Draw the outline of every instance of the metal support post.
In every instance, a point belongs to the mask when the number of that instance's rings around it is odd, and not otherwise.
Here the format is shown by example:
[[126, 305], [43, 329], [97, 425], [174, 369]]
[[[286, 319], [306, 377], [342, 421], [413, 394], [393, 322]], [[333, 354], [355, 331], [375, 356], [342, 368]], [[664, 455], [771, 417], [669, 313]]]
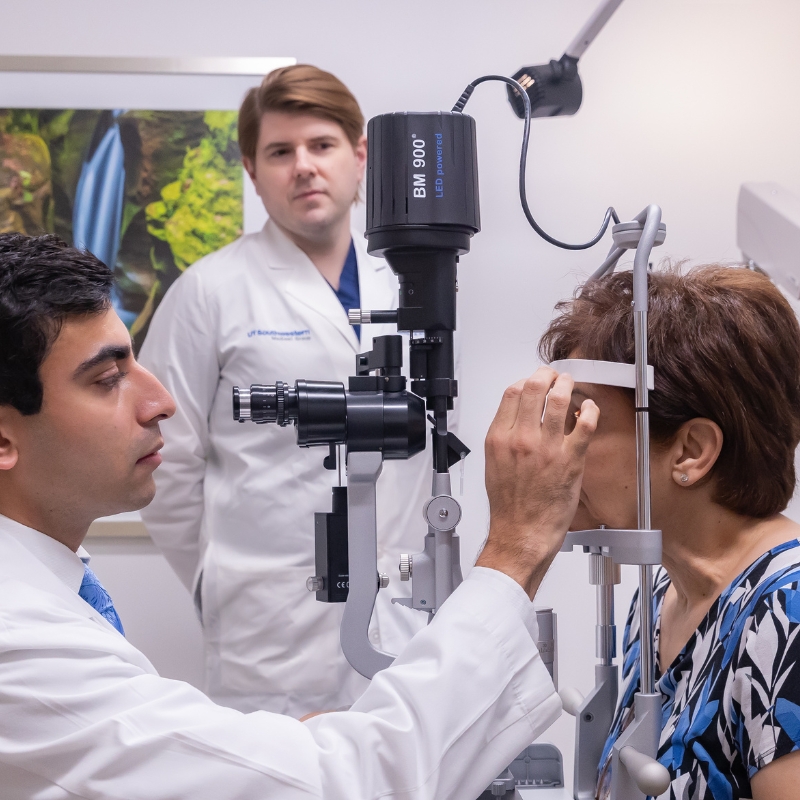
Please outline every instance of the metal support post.
[[347, 457], [348, 507], [349, 590], [340, 630], [340, 642], [345, 656], [353, 668], [365, 677], [371, 678], [379, 671], [389, 666], [395, 660], [393, 656], [373, 647], [369, 639], [368, 630], [378, 590], [376, 491], [376, 483], [382, 469], [382, 454], [378, 452], [350, 452]]
[[614, 585], [621, 582], [620, 567], [609, 557], [593, 551], [590, 555], [590, 584], [596, 585], [597, 599], [596, 653], [599, 662], [595, 668], [595, 688], [575, 711], [576, 723], [576, 737], [573, 787], [575, 800], [594, 800], [597, 780], [597, 769], [608, 732], [613, 721], [618, 693], [618, 667], [613, 662], [616, 655], [616, 627], [614, 623]]
[[[654, 629], [652, 610], [652, 566], [643, 563], [640, 567], [640, 691], [636, 694], [634, 704], [634, 720], [614, 744], [613, 752], [611, 797], [615, 800], [644, 800], [645, 796], [661, 794], [669, 786], [669, 772], [656, 761], [661, 727], [661, 694], [655, 692]], [[651, 525], [649, 414], [647, 376], [648, 352], [648, 272], [650, 255], [659, 233], [661, 209], [652, 204], [635, 219], [642, 224], [641, 237], [636, 249], [633, 274], [633, 301], [636, 380], [635, 397], [636, 419], [637, 489], [638, 527], [647, 531]]]

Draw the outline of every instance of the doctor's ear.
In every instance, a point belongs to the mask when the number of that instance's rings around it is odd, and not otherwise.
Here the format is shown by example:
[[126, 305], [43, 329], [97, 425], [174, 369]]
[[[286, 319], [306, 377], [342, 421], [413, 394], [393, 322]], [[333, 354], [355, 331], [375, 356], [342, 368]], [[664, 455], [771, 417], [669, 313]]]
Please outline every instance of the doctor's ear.
[[689, 487], [697, 484], [710, 473], [720, 454], [724, 439], [722, 431], [718, 424], [706, 418], [695, 418], [684, 423], [678, 431], [669, 447], [671, 458], [671, 477], [680, 487]]
[[9, 470], [16, 466], [18, 459], [18, 452], [12, 419], [14, 415], [19, 416], [19, 412], [11, 406], [5, 405], [0, 405], [0, 470]]
[[246, 156], [242, 156], [242, 162], [245, 170], [255, 185], [256, 176], [255, 175], [255, 164], [253, 160]]
[[360, 167], [362, 170], [365, 168], [367, 160], [368, 146], [367, 137], [363, 134], [357, 142], [354, 148], [355, 154]]

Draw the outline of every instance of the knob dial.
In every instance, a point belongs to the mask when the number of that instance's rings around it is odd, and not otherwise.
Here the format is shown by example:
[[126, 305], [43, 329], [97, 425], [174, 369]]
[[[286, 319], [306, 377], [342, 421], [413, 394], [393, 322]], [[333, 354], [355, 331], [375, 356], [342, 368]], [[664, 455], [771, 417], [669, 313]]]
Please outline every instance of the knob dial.
[[401, 581], [408, 581], [412, 574], [412, 560], [410, 555], [405, 553], [400, 555], [399, 569]]
[[309, 592], [316, 592], [324, 590], [324, 578], [321, 576], [312, 576], [307, 579], [306, 583], [306, 587]]

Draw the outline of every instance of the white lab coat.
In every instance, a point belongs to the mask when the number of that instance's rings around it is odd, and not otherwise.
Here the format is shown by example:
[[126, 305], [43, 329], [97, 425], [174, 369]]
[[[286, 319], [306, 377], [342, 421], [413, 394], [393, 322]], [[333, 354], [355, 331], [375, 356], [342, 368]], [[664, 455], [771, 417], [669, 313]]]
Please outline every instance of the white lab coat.
[[84, 571], [79, 556], [49, 537], [0, 516], [0, 796], [4, 800], [294, 800], [375, 800], [396, 797], [408, 800], [471, 800], [559, 714], [560, 702], [534, 644], [535, 620], [531, 603], [513, 580], [493, 570], [477, 569], [448, 600], [429, 627], [420, 632], [393, 666], [379, 674], [351, 711], [319, 716], [306, 723], [264, 711], [245, 714], [215, 704], [188, 684], [159, 677], [150, 662], [77, 595]]
[[[397, 332], [394, 326], [366, 325], [358, 340], [337, 297], [311, 260], [270, 220], [261, 232], [246, 236], [196, 263], [169, 289], [153, 320], [139, 360], [163, 382], [178, 403], [176, 416], [163, 424], [163, 464], [156, 472], [157, 496], [142, 514], [151, 535], [188, 588], [201, 598], [206, 650], [206, 690], [214, 700], [244, 711], [263, 709], [294, 715], [349, 706], [367, 684], [346, 662], [339, 646], [339, 629], [344, 604], [320, 604], [304, 585], [314, 571], [314, 511], [329, 511], [335, 474], [321, 468], [326, 448], [298, 448], [294, 428], [236, 423], [232, 420], [231, 387], [300, 379], [344, 381], [354, 373], [356, 353], [371, 349], [372, 337]], [[420, 509], [430, 493], [430, 448], [407, 462], [386, 462], [378, 486], [379, 571], [390, 575], [391, 585], [379, 593], [371, 634], [374, 644], [396, 654], [427, 619], [423, 614], [390, 603], [392, 596], [408, 596], [408, 584], [399, 583], [399, 553], [420, 551], [426, 529]], [[359, 270], [361, 306], [366, 309], [396, 308], [398, 282], [385, 262], [367, 255], [363, 237], [354, 233]]]

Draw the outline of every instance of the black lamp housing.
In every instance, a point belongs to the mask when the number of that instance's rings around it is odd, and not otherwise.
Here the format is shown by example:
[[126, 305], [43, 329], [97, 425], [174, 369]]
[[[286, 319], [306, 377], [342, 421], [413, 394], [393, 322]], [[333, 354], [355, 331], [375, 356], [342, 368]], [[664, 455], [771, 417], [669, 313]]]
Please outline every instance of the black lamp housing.
[[[529, 96], [531, 104], [531, 116], [535, 118], [573, 115], [579, 110], [582, 100], [582, 85], [577, 67], [578, 59], [565, 54], [558, 60], [551, 60], [549, 64], [523, 67], [512, 76], [519, 82]], [[525, 116], [524, 104], [518, 90], [509, 86], [507, 90], [509, 101], [516, 115], [522, 120]]]

